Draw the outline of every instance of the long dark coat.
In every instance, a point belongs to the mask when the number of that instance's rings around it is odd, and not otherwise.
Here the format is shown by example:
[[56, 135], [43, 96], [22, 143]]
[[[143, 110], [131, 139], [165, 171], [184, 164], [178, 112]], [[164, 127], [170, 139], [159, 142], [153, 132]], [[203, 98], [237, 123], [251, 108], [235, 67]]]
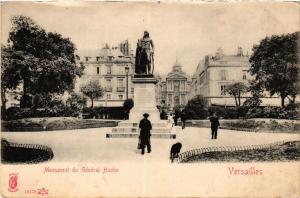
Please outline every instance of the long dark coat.
[[141, 129], [140, 132], [140, 138], [142, 139], [146, 139], [150, 137], [151, 135], [150, 131], [152, 128], [151, 122], [147, 119], [145, 118], [141, 120], [139, 124], [139, 128]]
[[213, 129], [217, 129], [219, 126], [220, 125], [218, 117], [212, 116], [211, 118], [210, 116], [211, 128]]

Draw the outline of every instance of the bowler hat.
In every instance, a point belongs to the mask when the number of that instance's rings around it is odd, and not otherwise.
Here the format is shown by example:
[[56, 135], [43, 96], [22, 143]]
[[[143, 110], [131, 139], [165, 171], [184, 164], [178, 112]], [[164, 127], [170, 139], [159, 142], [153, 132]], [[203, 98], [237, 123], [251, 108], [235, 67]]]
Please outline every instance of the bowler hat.
[[143, 116], [145, 117], [149, 117], [149, 114], [148, 113], [144, 113]]

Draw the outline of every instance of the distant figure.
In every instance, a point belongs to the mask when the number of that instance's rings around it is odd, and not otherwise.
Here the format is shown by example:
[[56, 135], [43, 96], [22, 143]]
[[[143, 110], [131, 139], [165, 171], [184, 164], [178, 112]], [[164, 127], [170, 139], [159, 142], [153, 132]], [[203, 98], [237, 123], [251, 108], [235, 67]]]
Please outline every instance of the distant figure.
[[174, 125], [177, 126], [178, 124], [177, 123], [179, 116], [178, 110], [177, 112], [176, 110], [173, 117], [174, 121]]
[[220, 126], [219, 120], [215, 112], [211, 118], [210, 116], [211, 127], [212, 135], [212, 139], [217, 139], [217, 135], [219, 124]]
[[177, 159], [178, 157], [178, 155], [180, 152], [182, 145], [181, 143], [177, 142], [177, 143], [172, 145], [170, 153], [170, 158], [172, 163], [176, 157]]
[[151, 152], [150, 137], [151, 135], [150, 130], [152, 130], [152, 126], [150, 121], [148, 119], [149, 115], [150, 114], [146, 113], [142, 115], [145, 117], [140, 121], [139, 125], [140, 131], [140, 138], [139, 136], [141, 143], [141, 150], [142, 148], [141, 154], [143, 155], [144, 153], [145, 145], [147, 146], [147, 150], [149, 154]]
[[169, 112], [168, 119], [168, 123], [171, 123], [172, 125], [173, 128], [174, 122], [173, 117], [171, 112], [170, 114]]
[[183, 110], [180, 115], [180, 116], [182, 123], [182, 129], [186, 128], [185, 127], [186, 118], [186, 114], [184, 110]]

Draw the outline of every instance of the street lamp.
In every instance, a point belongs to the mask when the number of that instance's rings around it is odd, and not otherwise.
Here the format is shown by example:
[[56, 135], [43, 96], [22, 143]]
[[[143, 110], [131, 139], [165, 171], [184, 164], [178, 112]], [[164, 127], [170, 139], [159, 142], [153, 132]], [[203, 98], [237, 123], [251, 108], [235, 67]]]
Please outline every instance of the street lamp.
[[126, 77], [126, 98], [128, 101], [128, 79], [129, 67], [127, 66], [125, 67]]

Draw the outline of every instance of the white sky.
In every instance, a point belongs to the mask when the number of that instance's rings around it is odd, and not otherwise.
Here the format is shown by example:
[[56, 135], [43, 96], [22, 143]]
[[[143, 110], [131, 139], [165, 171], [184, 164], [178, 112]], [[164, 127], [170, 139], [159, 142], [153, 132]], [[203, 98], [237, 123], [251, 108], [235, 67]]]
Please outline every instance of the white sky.
[[199, 4], [175, 3], [105, 3], [101, 2], [85, 3], [80, 2], [75, 4], [49, 3], [2, 3], [1, 12], [2, 43], [6, 42], [10, 28], [10, 17], [19, 13], [30, 17], [48, 31], [54, 31], [70, 38], [75, 44], [78, 50], [93, 50], [99, 48], [105, 43], [116, 45], [127, 38], [132, 46], [136, 46], [137, 39], [141, 37], [144, 30], [148, 30], [156, 48], [155, 55], [155, 71], [165, 75], [170, 71], [177, 57], [183, 68], [188, 74], [192, 74], [195, 70], [198, 62], [207, 54], [214, 54], [218, 47], [222, 47], [226, 54], [235, 54], [238, 46], [243, 47], [244, 52], [251, 51], [253, 44], [258, 44], [261, 39], [268, 35], [287, 33], [299, 31], [300, 15], [300, 4], [292, 3], [203, 3]]

